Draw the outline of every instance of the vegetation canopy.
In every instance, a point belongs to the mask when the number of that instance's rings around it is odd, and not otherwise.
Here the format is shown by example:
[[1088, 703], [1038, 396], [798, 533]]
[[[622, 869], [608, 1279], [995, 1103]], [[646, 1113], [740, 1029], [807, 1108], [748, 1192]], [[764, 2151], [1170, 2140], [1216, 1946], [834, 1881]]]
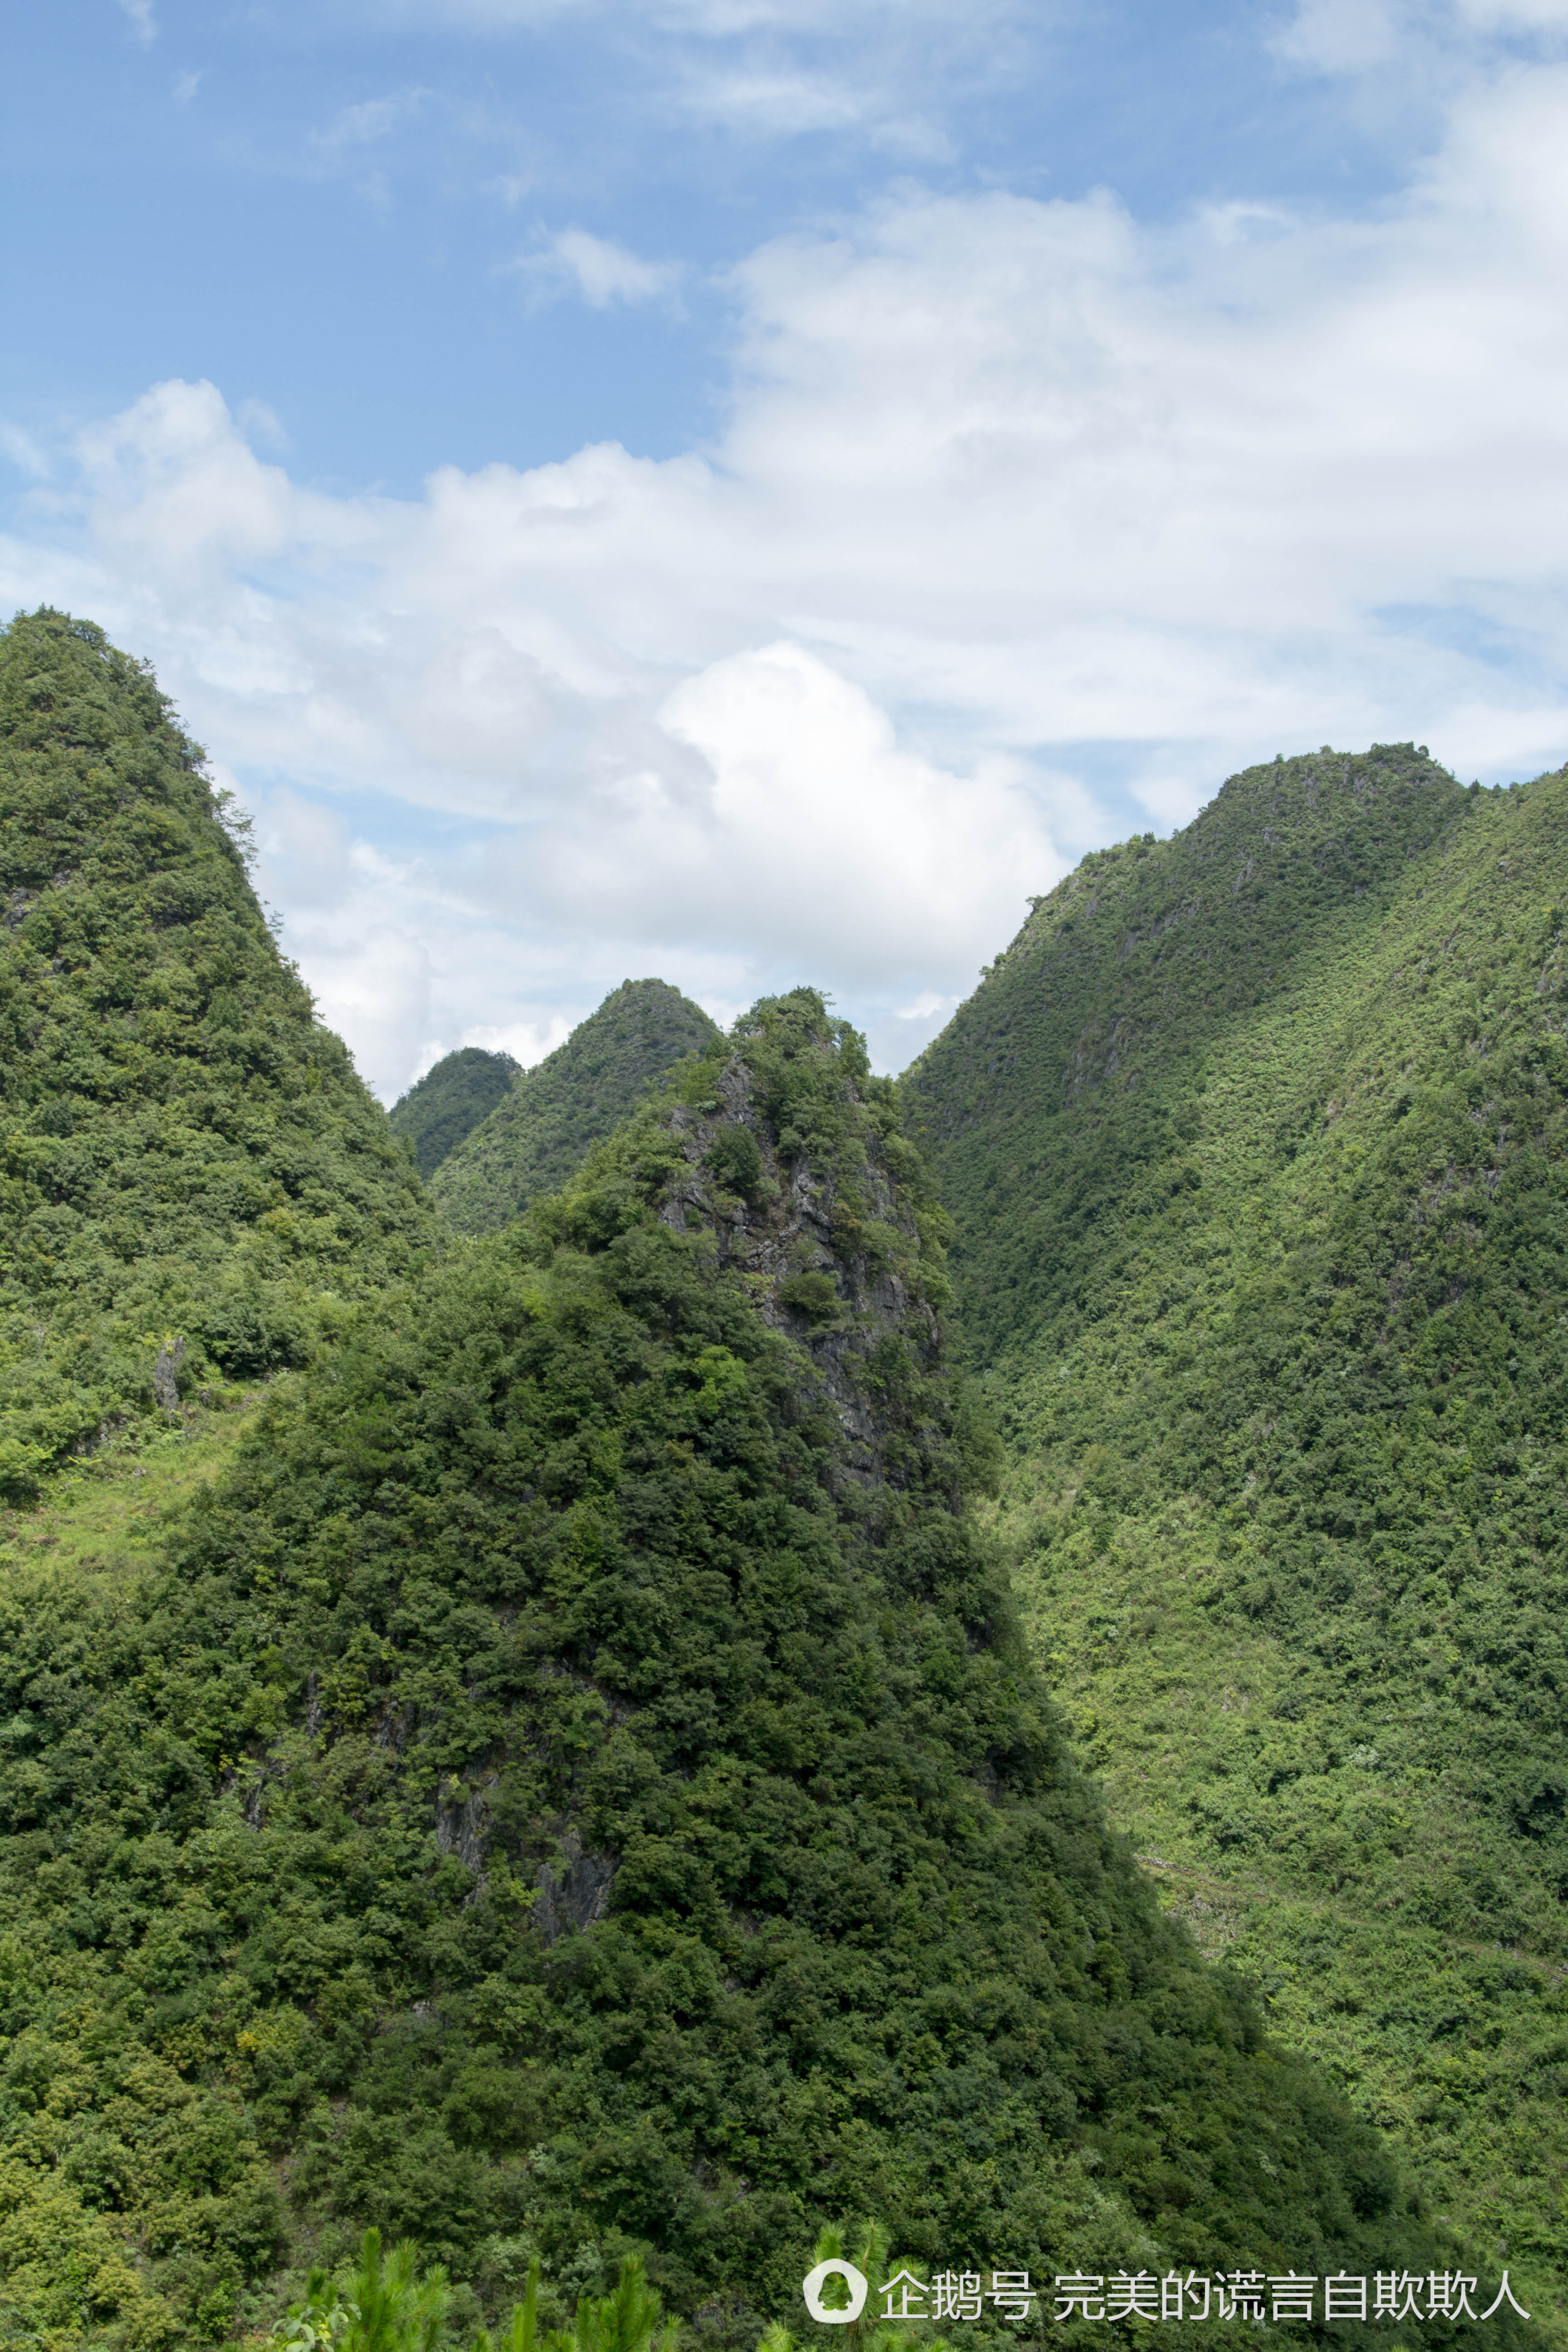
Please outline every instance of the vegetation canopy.
[[[1012, 1612], [1005, 1558], [975, 1507], [998, 1477], [998, 1440], [944, 1347], [946, 1213], [859, 1038], [806, 989], [759, 1003], [726, 1041], [661, 982], [628, 983], [558, 1056], [528, 1159], [496, 1154], [477, 1238], [438, 1230], [406, 1153], [277, 954], [223, 813], [147, 676], [86, 625], [42, 613], [0, 643], [7, 860], [5, 1396], [11, 1494], [0, 1582], [0, 2336], [64, 2352], [255, 2341], [479, 2348], [483, 2327], [520, 2352], [647, 2352], [670, 2317], [707, 2346], [785, 2352], [813, 2244], [834, 2217], [925, 2268], [1415, 2272], [1454, 2267], [1457, 2244], [1330, 2081], [1269, 2040], [1247, 1993], [1168, 1919], [1073, 1759]], [[1106, 1384], [1097, 1461], [1044, 1500], [1027, 1591], [1067, 1562], [1057, 1611], [1068, 1638], [1099, 1558], [1121, 1391]], [[1031, 1387], [1056, 1292], [1010, 1323], [957, 1171], [976, 1330], [1017, 1339], [1012, 1440], [1049, 1429]], [[1174, 1418], [1181, 1444], [1268, 1445], [1218, 1388]], [[1415, 856], [1441, 844], [1447, 797], [1415, 776], [1388, 797]], [[1268, 1472], [1286, 1542], [1320, 1575], [1319, 1536], [1287, 1465]], [[1241, 1539], [1215, 1555], [1216, 1625], [1254, 1590]], [[521, 1105], [550, 1066], [516, 1086], [437, 1171], [437, 1184]], [[1088, 1328], [1098, 1295], [1087, 1226], [1070, 1294]], [[1145, 1194], [1105, 1191], [1099, 1227], [1137, 1218]], [[1352, 1179], [1323, 1194], [1331, 1248]], [[171, 1500], [164, 1515], [127, 1501], [132, 1478]], [[539, 1195], [506, 1222], [502, 1179]], [[1472, 2335], [1410, 2321], [1397, 2342]]]
[[339, 1040], [315, 1022], [309, 994], [278, 950], [245, 874], [245, 838], [145, 669], [110, 646], [96, 626], [46, 609], [0, 631], [0, 1500], [26, 1498], [48, 1468], [197, 1392], [300, 1363], [342, 1320], [344, 1304], [411, 1267], [432, 1226], [416, 1181]]
[[651, 1085], [684, 1056], [708, 1052], [718, 1041], [720, 1031], [702, 1009], [660, 980], [626, 981], [552, 1054], [516, 1078], [507, 1094], [465, 1139], [449, 1146], [434, 1173], [431, 1194], [443, 1222], [457, 1231], [471, 1234], [497, 1230], [574, 1175], [588, 1151], [629, 1115]]
[[521, 1074], [521, 1066], [508, 1054], [465, 1046], [445, 1055], [399, 1099], [388, 1115], [393, 1132], [410, 1144], [420, 1176], [427, 1181], [437, 1168], [509, 1093]]
[[986, 1370], [1010, 1455], [1001, 1517], [1031, 1634], [1124, 1826], [1205, 1941], [1266, 1990], [1279, 2028], [1332, 2065], [1363, 2112], [1398, 2137], [1439, 2205], [1531, 2273], [1536, 2318], [1563, 2310], [1568, 2014], [1562, 1980], [1568, 1845], [1564, 1693], [1568, 1688], [1568, 1094], [1563, 907], [1568, 904], [1568, 772], [1500, 793], [1468, 792], [1410, 744], [1281, 761], [1235, 778], [1185, 833], [1097, 855], [1045, 900], [906, 1083], [905, 1100], [956, 1221], [954, 1262], [973, 1362]]

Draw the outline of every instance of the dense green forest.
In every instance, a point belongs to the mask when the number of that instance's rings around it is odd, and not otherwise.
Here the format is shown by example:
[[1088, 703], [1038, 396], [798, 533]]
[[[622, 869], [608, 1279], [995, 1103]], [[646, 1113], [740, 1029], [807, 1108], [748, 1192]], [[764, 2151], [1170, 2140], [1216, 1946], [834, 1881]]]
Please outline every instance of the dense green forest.
[[[948, 1353], [947, 1217], [889, 1083], [810, 990], [760, 1003], [725, 1040], [661, 982], [628, 983], [556, 1057], [550, 1112], [489, 1165], [480, 1234], [442, 1228], [399, 1141], [272, 946], [236, 836], [149, 677], [87, 625], [43, 613], [0, 640], [9, 745], [0, 783], [13, 926], [5, 1049], [10, 1335], [11, 1496], [0, 1528], [0, 2342], [75, 2352], [259, 2342], [302, 2295], [290, 2341], [358, 2347], [468, 2345], [538, 2277], [536, 2317], [585, 2352], [652, 2345], [650, 2286], [696, 2345], [785, 2352], [823, 2225], [881, 2221], [918, 2269], [1486, 2272], [1506, 2260], [1495, 2215], [1406, 2162], [1162, 1907], [1074, 1754], [1015, 1614], [1007, 1559], [1086, 1737], [1085, 1597], [1143, 1507], [1146, 1581], [1173, 1506], [1135, 1483], [1163, 1444], [1237, 1446], [1220, 1389], [1150, 1424], [1147, 1364], [1131, 1343], [1058, 1490], [1042, 1337], [1064, 1308], [1026, 1253], [993, 1280], [959, 1150], [992, 1113], [983, 1080], [942, 1105], [939, 1052], [914, 1091], [959, 1202], [976, 1351], [994, 1362], [1016, 1466], [1000, 1507], [995, 1430]], [[1463, 836], [1472, 803], [1403, 755], [1332, 820], [1371, 804], [1400, 848], [1307, 855], [1334, 920]], [[1354, 1513], [1310, 1617], [1343, 1632], [1268, 1717], [1273, 1756], [1337, 1741], [1345, 1643], [1394, 1636], [1355, 1585]], [[1283, 1518], [1278, 1567], [1215, 1540], [1194, 1605], [1217, 1643], [1285, 1645], [1297, 1559], [1317, 1574], [1316, 1526]], [[1184, 1869], [1211, 1825], [1186, 1789], [1226, 1780], [1242, 1822], [1257, 1749], [1223, 1733], [1148, 1765], [1176, 1822], [1163, 1864]], [[1551, 1802], [1531, 1811], [1521, 1644], [1487, 1685], [1520, 1851], [1550, 1850]], [[1091, 1232], [1137, 1219], [1139, 1193], [1107, 1182], [1069, 1283], [1086, 1396], [1096, 1291]], [[1114, 1803], [1132, 1827], [1145, 1724], [1128, 1696], [1110, 1750]], [[1543, 2101], [1547, 1943], [1530, 1915], [1518, 1938]], [[1300, 1163], [1379, 1096], [1372, 1079], [1287, 1130]], [[1360, 1160], [1332, 1163], [1309, 1244], [1330, 1268]], [[1257, 1456], [1262, 1507], [1314, 1509], [1296, 1450]], [[1438, 1734], [1472, 1771], [1492, 1752], [1445, 1680]], [[1293, 1346], [1294, 1260], [1276, 1251], [1263, 1304]], [[1226, 1538], [1253, 1488], [1205, 1500], [1199, 1462], [1186, 1500]], [[1451, 2111], [1484, 2128], [1485, 2066], [1447, 2077]], [[1405, 2319], [1380, 2341], [1483, 2341], [1467, 2324]], [[1394, 1919], [1443, 1965], [1453, 1923]], [[1517, 1213], [1495, 1154], [1479, 1175], [1492, 1215]], [[1368, 1715], [1354, 1794], [1382, 1790]], [[1516, 1066], [1483, 1001], [1489, 1076]], [[1236, 965], [1232, 1011], [1275, 1001]], [[500, 1221], [507, 1183], [537, 1188], [525, 1216]], [[1230, 1948], [1288, 2011], [1245, 1933]], [[407, 2246], [385, 2271], [367, 2225]]]
[[445, 1159], [478, 1127], [507, 1095], [521, 1074], [520, 1065], [508, 1054], [465, 1046], [445, 1055], [395, 1104], [388, 1116], [393, 1132], [410, 1144], [420, 1176], [427, 1181]]
[[314, 1022], [308, 993], [277, 949], [246, 876], [243, 837], [203, 777], [200, 751], [179, 733], [150, 675], [89, 625], [46, 611], [0, 632], [0, 1500], [26, 1496], [50, 1465], [105, 1444], [128, 1422], [175, 1407], [181, 1399], [303, 1361], [352, 1301], [411, 1268], [433, 1227], [419, 1185], [340, 1042]]
[[552, 1054], [520, 1076], [487, 1117], [444, 1159], [435, 1172], [430, 1192], [441, 1217], [452, 1228], [469, 1234], [497, 1230], [574, 1174], [591, 1146], [604, 1139], [632, 1111], [650, 1084], [685, 1056], [706, 1052], [720, 1034], [708, 1015], [668, 982], [649, 979], [625, 982]]
[[1438, 2205], [1521, 2266], [1561, 2314], [1568, 2249], [1568, 1998], [1565, 1994], [1568, 1216], [1563, 906], [1568, 906], [1568, 773], [1497, 793], [1465, 789], [1407, 745], [1282, 761], [1236, 777], [1186, 832], [1094, 856], [1045, 900], [905, 1084], [905, 1102], [957, 1223], [953, 1262], [972, 1352], [1005, 1425], [1009, 1463], [999, 1514], [1033, 1641], [1122, 1825], [1200, 1937], [1265, 1993], [1277, 2029], [1331, 2065], [1362, 2112], [1401, 2142]]
[[1247, 2005], [1163, 1919], [1067, 1754], [1013, 1627], [1004, 1582], [962, 1496], [988, 1457], [942, 1367], [937, 1212], [858, 1042], [805, 992], [758, 1012], [593, 1157], [577, 1182], [501, 1237], [459, 1247], [268, 1398], [258, 1429], [138, 1578], [14, 1577], [6, 1594], [5, 1952], [13, 2307], [68, 2336], [100, 2309], [142, 2341], [221, 2339], [291, 2249], [342, 2252], [371, 2219], [442, 2259], [478, 2301], [504, 2300], [537, 2252], [555, 2298], [601, 2287], [629, 2250], [714, 2344], [745, 2343], [795, 2298], [824, 2212], [881, 2210], [917, 2260], [951, 2246], [1047, 2273], [1071, 2262], [1394, 2265], [1442, 2258], [1378, 2147], [1326, 2088], [1261, 2041]]

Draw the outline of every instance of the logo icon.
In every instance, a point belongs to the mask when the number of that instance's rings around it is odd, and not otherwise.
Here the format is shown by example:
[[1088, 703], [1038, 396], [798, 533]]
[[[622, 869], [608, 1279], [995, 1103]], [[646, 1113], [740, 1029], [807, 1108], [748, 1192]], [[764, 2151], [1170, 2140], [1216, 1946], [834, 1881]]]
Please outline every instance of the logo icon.
[[[865, 2275], [854, 2265], [844, 2260], [834, 2258], [819, 2263], [803, 2281], [803, 2293], [808, 2309], [814, 2319], [826, 2324], [849, 2324], [858, 2319], [865, 2305], [868, 2291], [868, 2283]], [[829, 2308], [822, 2301], [822, 2288], [829, 2277], [842, 2278], [848, 2286], [850, 2299], [847, 2307]]]

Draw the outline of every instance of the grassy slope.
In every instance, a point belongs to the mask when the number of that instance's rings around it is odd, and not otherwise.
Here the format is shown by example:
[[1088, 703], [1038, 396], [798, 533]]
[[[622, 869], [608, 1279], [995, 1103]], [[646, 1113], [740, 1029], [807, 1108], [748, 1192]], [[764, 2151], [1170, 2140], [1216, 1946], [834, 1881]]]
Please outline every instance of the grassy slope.
[[138, 1439], [74, 1463], [47, 1483], [42, 1500], [27, 1507], [0, 1508], [0, 1581], [29, 1578], [39, 1569], [112, 1580], [126, 1578], [161, 1558], [167, 1514], [183, 1509], [226, 1464], [247, 1428], [254, 1399], [240, 1392], [219, 1412], [194, 1404], [138, 1432]]
[[420, 1176], [427, 1181], [446, 1158], [491, 1113], [521, 1075], [520, 1066], [510, 1055], [466, 1046], [445, 1055], [396, 1102], [387, 1116], [394, 1133], [410, 1143]]
[[26, 1496], [37, 1476], [176, 1397], [303, 1360], [352, 1300], [410, 1265], [433, 1231], [417, 1181], [339, 1040], [315, 1024], [309, 994], [276, 948], [195, 748], [179, 731], [149, 675], [87, 623], [43, 611], [0, 632], [0, 1496]]
[[649, 1085], [683, 1056], [708, 1050], [720, 1034], [708, 1015], [674, 988], [657, 979], [624, 982], [558, 1049], [520, 1077], [511, 1091], [439, 1166], [430, 1193], [445, 1223], [465, 1234], [496, 1230], [573, 1176], [591, 1147], [606, 1137], [632, 1110]]
[[911, 1079], [909, 1093], [958, 1219], [960, 1282], [1007, 1420], [1012, 1465], [1002, 1508], [1033, 1633], [1124, 1824], [1198, 1932], [1268, 1990], [1278, 2026], [1337, 2068], [1362, 2110], [1395, 2132], [1432, 2196], [1493, 2253], [1504, 2247], [1563, 2318], [1568, 2005], [1563, 1994], [1564, 1766], [1568, 1178], [1562, 908], [1568, 903], [1568, 776], [1497, 795], [1463, 796], [1406, 750], [1366, 763], [1306, 760], [1238, 778], [1185, 835], [1094, 860], [1048, 899]]
[[578, 1184], [507, 1234], [453, 1253], [273, 1398], [258, 1428], [172, 1536], [173, 1568], [127, 1579], [19, 1569], [4, 1584], [0, 1874], [12, 1934], [0, 1946], [0, 2269], [19, 2322], [59, 2345], [221, 2341], [280, 2256], [341, 2246], [366, 2219], [415, 2234], [484, 2297], [506, 2295], [537, 2246], [555, 2309], [636, 2244], [712, 2343], [750, 2343], [762, 2316], [792, 2309], [805, 2252], [827, 2213], [880, 2210], [914, 2257], [1029, 2265], [1442, 2262], [1441, 2240], [1402, 2207], [1384, 2158], [1330, 2094], [1260, 2042], [1244, 2007], [1165, 1927], [1067, 1759], [960, 1492], [973, 1459], [939, 1347], [940, 1217], [862, 1048], [804, 993], [768, 1008], [595, 1156]]

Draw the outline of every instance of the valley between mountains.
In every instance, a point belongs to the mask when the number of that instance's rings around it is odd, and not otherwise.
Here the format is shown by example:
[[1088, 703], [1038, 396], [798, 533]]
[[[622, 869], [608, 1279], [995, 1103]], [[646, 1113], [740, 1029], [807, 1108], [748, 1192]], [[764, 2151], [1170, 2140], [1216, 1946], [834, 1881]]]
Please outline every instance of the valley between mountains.
[[[463, 1048], [384, 1114], [277, 949], [248, 881], [245, 833], [146, 670], [89, 623], [42, 611], [0, 634], [0, 2344], [94, 2347], [302, 2344], [311, 2266], [347, 2275], [369, 2227], [447, 2280], [395, 2343], [471, 2347], [518, 2306], [622, 2352], [608, 2299], [631, 2258], [691, 2346], [837, 2340], [804, 2318], [799, 2283], [825, 2231], [879, 2223], [914, 2266], [1143, 2273], [1510, 2273], [1531, 2320], [1401, 2317], [1373, 2328], [1386, 2346], [1568, 2341], [1565, 1641], [1568, 1516], [1568, 773], [1480, 793], [1410, 744], [1281, 759], [1231, 779], [1184, 832], [1100, 852], [1039, 900], [941, 1037], [894, 1083], [808, 986], [759, 1003], [727, 1034], [662, 980], [630, 980], [535, 1069]], [[1104, 2339], [1043, 2309], [1025, 2330], [992, 2315], [952, 2333]], [[938, 2340], [921, 2324], [856, 2335], [887, 2352]], [[370, 2352], [360, 2317], [322, 2338]]]

